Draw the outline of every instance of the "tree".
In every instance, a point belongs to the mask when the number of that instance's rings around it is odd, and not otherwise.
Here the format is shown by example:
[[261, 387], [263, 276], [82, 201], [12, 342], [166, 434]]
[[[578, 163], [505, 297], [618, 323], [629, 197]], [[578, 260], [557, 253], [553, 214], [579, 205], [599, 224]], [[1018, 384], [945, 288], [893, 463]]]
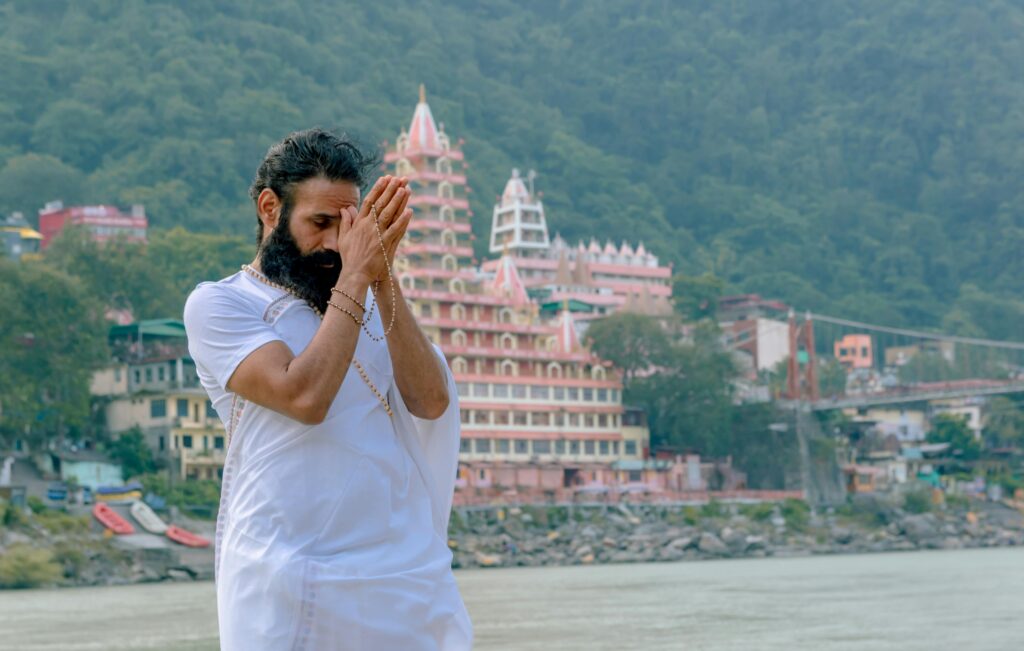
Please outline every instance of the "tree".
[[627, 384], [639, 373], [644, 373], [663, 363], [670, 349], [669, 339], [659, 320], [653, 317], [625, 312], [620, 312], [593, 323], [587, 330], [587, 337], [593, 350], [603, 359], [611, 362], [624, 371], [624, 379]]
[[954, 414], [940, 414], [933, 420], [932, 427], [925, 439], [931, 443], [949, 443], [953, 454], [965, 460], [975, 460], [981, 455], [981, 444], [967, 425], [967, 417]]
[[108, 445], [108, 453], [110, 458], [118, 462], [122, 467], [122, 473], [125, 480], [145, 474], [154, 472], [158, 469], [151, 450], [145, 439], [143, 432], [137, 426], [118, 435], [116, 439]]
[[690, 276], [683, 274], [676, 274], [672, 280], [674, 309], [685, 321], [695, 321], [707, 318], [715, 319], [719, 298], [723, 295], [725, 285], [723, 280], [708, 271], [699, 276]]
[[52, 437], [61, 437], [87, 426], [89, 415], [89, 382], [92, 372], [108, 359], [106, 328], [100, 304], [91, 299], [82, 282], [37, 262], [25, 261], [21, 263], [0, 260], [0, 298], [8, 309], [0, 310], [0, 402], [0, 433], [23, 436], [39, 441]]

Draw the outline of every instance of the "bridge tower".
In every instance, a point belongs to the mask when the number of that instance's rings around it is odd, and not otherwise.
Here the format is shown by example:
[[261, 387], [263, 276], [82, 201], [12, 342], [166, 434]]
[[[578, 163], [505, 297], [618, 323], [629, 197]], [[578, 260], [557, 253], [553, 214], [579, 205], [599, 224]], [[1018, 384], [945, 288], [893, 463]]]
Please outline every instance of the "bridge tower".
[[[813, 326], [813, 321], [809, 312], [805, 316], [802, 324], [797, 323], [795, 311], [791, 309], [789, 313], [789, 357], [787, 367], [787, 386], [786, 397], [791, 400], [798, 400], [805, 399], [813, 402], [819, 399], [819, 388], [817, 378]], [[801, 375], [800, 346], [802, 342], [808, 358]]]

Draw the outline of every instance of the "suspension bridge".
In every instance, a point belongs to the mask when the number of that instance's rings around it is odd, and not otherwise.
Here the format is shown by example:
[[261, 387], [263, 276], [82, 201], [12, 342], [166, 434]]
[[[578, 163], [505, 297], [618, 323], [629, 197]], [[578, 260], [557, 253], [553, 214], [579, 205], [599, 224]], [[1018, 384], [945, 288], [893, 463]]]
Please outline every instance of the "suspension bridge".
[[769, 327], [757, 323], [749, 330], [730, 333], [725, 345], [738, 350], [751, 340], [751, 332], [775, 344], [785, 359], [785, 385], [775, 396], [783, 406], [815, 411], [990, 396], [1024, 392], [1024, 342], [995, 340], [946, 334], [867, 323], [807, 312], [800, 316], [791, 309], [787, 322], [763, 320]]

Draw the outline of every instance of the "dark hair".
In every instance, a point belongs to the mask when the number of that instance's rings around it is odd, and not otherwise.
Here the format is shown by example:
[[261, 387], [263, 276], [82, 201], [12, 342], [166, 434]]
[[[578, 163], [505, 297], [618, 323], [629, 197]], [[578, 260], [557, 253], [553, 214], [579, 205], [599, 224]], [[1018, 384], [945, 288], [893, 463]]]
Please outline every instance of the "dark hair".
[[[293, 199], [294, 185], [311, 178], [322, 177], [332, 181], [346, 181], [351, 182], [364, 189], [371, 175], [381, 164], [380, 152], [367, 147], [362, 147], [353, 139], [345, 135], [340, 136], [319, 128], [313, 128], [293, 133], [269, 148], [255, 175], [249, 190], [250, 196], [255, 203], [263, 189], [272, 189], [285, 205], [281, 215], [287, 215]], [[263, 225], [257, 216], [257, 246], [262, 239]]]

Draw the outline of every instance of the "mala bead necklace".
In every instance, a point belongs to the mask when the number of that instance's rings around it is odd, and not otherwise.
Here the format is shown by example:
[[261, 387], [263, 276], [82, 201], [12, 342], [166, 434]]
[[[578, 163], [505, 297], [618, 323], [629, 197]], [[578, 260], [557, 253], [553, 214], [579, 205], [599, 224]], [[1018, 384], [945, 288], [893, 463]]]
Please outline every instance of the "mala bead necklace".
[[[393, 412], [386, 398], [381, 393], [369, 377], [361, 363], [353, 355], [352, 362], [361, 378], [378, 400], [389, 416], [393, 418]], [[268, 278], [249, 264], [244, 264], [241, 268], [245, 272], [257, 280], [274, 288], [301, 299], [296, 292], [287, 287]], [[359, 325], [366, 329], [365, 323], [345, 308], [328, 301], [330, 305], [348, 314]], [[324, 318], [324, 314], [315, 304], [303, 299], [320, 319]]]

